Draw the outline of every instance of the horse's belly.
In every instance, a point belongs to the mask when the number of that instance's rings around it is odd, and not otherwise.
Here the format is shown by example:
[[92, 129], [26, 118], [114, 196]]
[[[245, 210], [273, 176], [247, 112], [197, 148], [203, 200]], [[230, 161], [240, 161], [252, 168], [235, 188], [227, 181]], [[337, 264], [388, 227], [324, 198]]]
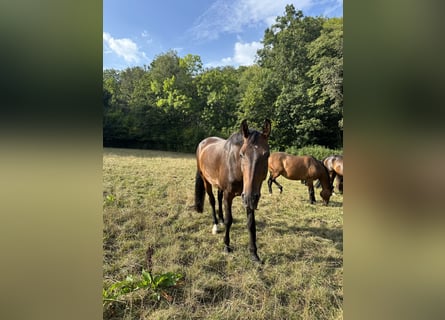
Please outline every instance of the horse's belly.
[[221, 187], [219, 180], [219, 179], [213, 177], [208, 173], [204, 172], [204, 176], [209, 183], [213, 186], [218, 188], [222, 188]]

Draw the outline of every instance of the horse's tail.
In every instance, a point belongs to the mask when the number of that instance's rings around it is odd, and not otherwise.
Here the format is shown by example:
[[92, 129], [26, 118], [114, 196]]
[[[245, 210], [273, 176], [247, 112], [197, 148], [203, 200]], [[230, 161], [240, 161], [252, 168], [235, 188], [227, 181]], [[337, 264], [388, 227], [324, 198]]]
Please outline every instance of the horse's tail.
[[203, 212], [205, 193], [204, 181], [199, 172], [199, 170], [197, 170], [195, 184], [195, 203], [194, 207], [197, 212]]

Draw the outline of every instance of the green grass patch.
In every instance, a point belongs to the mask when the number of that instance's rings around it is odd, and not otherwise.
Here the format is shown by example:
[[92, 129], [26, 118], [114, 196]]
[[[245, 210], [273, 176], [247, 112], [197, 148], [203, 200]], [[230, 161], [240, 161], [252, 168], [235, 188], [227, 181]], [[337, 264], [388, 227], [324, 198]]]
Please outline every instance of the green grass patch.
[[[142, 150], [105, 149], [103, 160], [103, 222], [104, 319], [341, 319], [343, 315], [343, 195], [333, 194], [329, 206], [323, 206], [319, 194], [320, 189], [316, 189], [316, 205], [310, 205], [307, 188], [298, 181], [291, 181], [281, 177], [279, 181], [284, 187], [282, 194], [274, 187], [272, 196], [268, 194], [266, 182], [262, 185], [262, 195], [256, 212], [258, 253], [264, 264], [260, 266], [251, 261], [248, 249], [248, 233], [246, 227], [246, 213], [238, 196], [233, 203], [233, 222], [231, 233], [231, 243], [235, 251], [229, 255], [223, 252], [223, 233], [212, 235], [212, 220], [207, 197], [203, 213], [197, 213], [189, 208], [193, 203], [196, 162], [193, 154], [187, 154]], [[147, 250], [151, 252], [149, 260]]]

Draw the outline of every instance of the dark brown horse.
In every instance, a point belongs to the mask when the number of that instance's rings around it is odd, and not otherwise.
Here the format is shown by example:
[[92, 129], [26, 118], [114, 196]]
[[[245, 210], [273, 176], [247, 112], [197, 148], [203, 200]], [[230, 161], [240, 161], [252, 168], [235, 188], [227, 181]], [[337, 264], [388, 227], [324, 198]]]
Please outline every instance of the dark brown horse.
[[[209, 137], [200, 142], [196, 150], [197, 168], [195, 187], [195, 209], [199, 212], [203, 212], [205, 192], [208, 194], [214, 222], [213, 231], [215, 232], [219, 221], [216, 217], [215, 202], [212, 187], [217, 188], [218, 194], [219, 210], [218, 214], [220, 219], [225, 225], [225, 236], [224, 241], [226, 253], [231, 251], [229, 234], [232, 223], [232, 202], [235, 196], [240, 196], [247, 213], [247, 226], [250, 236], [249, 248], [254, 261], [261, 262], [257, 254], [255, 217], [254, 213], [259, 201], [261, 186], [267, 175], [267, 160], [269, 156], [269, 149], [268, 140], [271, 130], [271, 122], [266, 119], [262, 132], [249, 130], [246, 120], [242, 122], [240, 132], [233, 134], [226, 140], [216, 137]], [[224, 203], [225, 216], [222, 215], [222, 199]]]
[[329, 173], [331, 184], [333, 184], [335, 179], [336, 183], [336, 187], [342, 195], [343, 191], [343, 155], [333, 155], [327, 157], [323, 159], [323, 163], [324, 165], [327, 169]]
[[281, 194], [283, 187], [275, 179], [281, 175], [289, 180], [304, 180], [308, 188], [310, 204], [315, 203], [315, 197], [313, 181], [319, 179], [322, 186], [321, 196], [325, 205], [329, 204], [329, 200], [332, 193], [332, 187], [327, 170], [320, 161], [311, 156], [296, 156], [281, 152], [276, 152], [271, 154], [268, 161], [268, 165], [270, 174], [268, 182], [269, 193], [272, 193], [272, 182], [276, 184], [280, 190]]

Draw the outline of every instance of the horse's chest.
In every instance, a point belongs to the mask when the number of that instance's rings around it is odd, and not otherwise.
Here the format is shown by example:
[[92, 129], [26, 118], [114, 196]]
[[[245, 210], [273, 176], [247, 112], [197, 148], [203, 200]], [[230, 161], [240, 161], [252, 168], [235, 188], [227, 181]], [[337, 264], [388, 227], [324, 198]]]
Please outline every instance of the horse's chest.
[[243, 183], [242, 176], [240, 180], [238, 177], [234, 177], [234, 176], [229, 175], [222, 181], [221, 181], [224, 186], [223, 188], [227, 190], [227, 191], [236, 195], [241, 195], [241, 194], [243, 190]]
[[237, 196], [241, 195], [241, 194], [243, 190], [243, 183], [242, 181], [240, 182], [237, 181], [231, 184], [230, 184], [229, 188], [228, 188], [230, 192], [231, 192]]

